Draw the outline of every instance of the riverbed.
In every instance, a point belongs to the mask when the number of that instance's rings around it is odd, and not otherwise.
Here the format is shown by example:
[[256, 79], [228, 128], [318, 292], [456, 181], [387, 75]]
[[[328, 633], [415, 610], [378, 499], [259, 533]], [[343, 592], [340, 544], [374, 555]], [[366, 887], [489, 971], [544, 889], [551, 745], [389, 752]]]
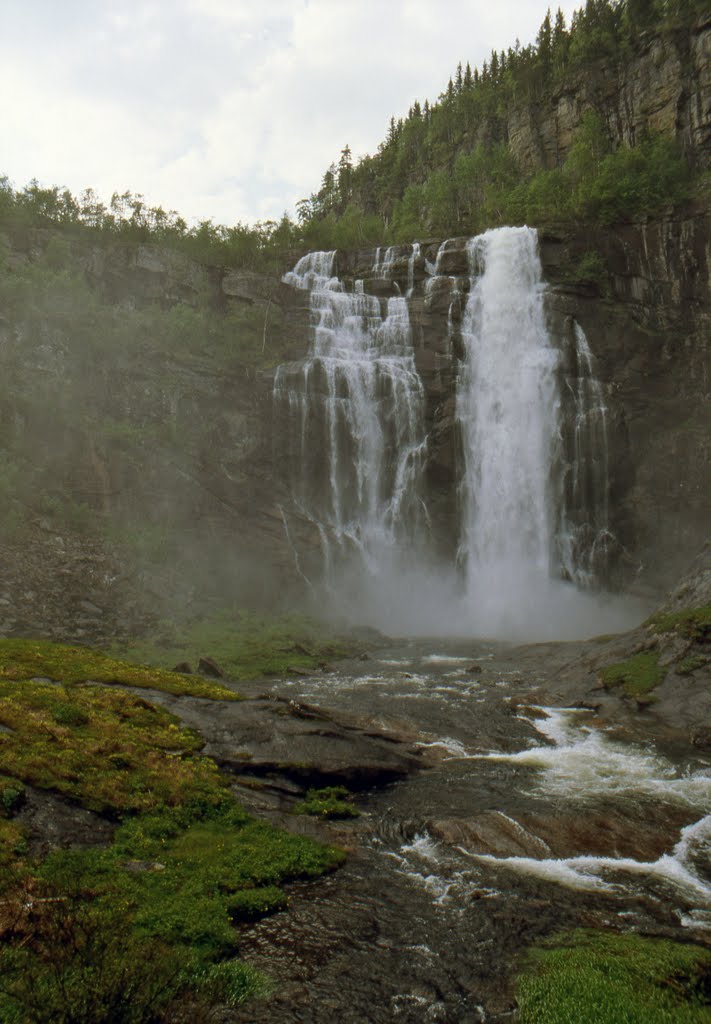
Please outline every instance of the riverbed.
[[262, 688], [298, 700], [365, 716], [375, 725], [393, 728], [428, 749], [433, 766], [391, 786], [358, 795], [361, 816], [351, 824], [333, 823], [329, 837], [352, 850], [345, 867], [327, 879], [293, 888], [289, 910], [243, 929], [239, 955], [274, 978], [275, 994], [230, 1018], [254, 1024], [371, 1024], [477, 1024], [509, 1021], [515, 1012], [514, 981], [527, 948], [542, 937], [573, 927], [619, 928], [711, 944], [711, 761], [690, 748], [638, 740], [588, 707], [547, 707], [540, 702], [541, 674], [504, 644], [438, 640], [395, 641], [378, 649], [367, 662], [349, 662], [319, 676], [286, 678]]

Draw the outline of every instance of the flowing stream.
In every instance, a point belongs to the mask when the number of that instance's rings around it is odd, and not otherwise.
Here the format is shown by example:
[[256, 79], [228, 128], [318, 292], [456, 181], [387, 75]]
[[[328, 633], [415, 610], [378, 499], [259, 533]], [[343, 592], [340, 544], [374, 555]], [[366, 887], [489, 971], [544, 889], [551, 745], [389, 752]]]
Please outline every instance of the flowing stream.
[[277, 978], [280, 997], [237, 1018], [249, 1022], [373, 1022], [468, 1024], [510, 1020], [517, 956], [538, 937], [576, 926], [614, 927], [711, 943], [711, 763], [619, 739], [582, 709], [547, 709], [526, 705], [526, 695], [538, 682], [539, 670], [494, 642], [402, 641], [367, 664], [355, 663], [336, 673], [274, 684], [275, 689], [297, 699], [345, 709], [411, 733], [441, 755], [436, 766], [363, 799], [364, 816], [352, 824], [333, 826], [333, 839], [353, 849], [346, 865], [332, 877], [295, 890], [290, 911], [244, 930], [241, 955]]

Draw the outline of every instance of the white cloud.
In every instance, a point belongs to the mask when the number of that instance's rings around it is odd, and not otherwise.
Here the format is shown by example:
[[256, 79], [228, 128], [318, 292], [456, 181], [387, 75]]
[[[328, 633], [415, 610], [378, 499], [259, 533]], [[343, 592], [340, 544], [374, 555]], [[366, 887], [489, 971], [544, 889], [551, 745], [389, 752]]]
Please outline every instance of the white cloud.
[[459, 61], [480, 65], [492, 50], [534, 39], [548, 0], [509, 0], [496, 6], [481, 0], [451, 0], [443, 7], [426, 0], [272, 0], [258, 7], [250, 0], [165, 0], [94, 3], [87, 0], [68, 0], [60, 6], [45, 0], [30, 0], [5, 12], [0, 48], [0, 89], [5, 98], [0, 169], [20, 186], [33, 177], [79, 190], [91, 185], [104, 197], [127, 188], [190, 218], [212, 218], [229, 223], [277, 216], [318, 187], [324, 170], [347, 142], [357, 157], [373, 151], [385, 133], [390, 115], [403, 116], [415, 98], [436, 100]]

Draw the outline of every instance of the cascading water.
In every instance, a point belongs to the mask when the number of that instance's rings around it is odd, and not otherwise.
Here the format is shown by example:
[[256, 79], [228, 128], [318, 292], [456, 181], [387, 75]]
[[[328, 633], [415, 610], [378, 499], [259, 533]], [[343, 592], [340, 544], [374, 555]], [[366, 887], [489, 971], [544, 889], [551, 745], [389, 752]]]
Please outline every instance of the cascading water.
[[462, 481], [462, 536], [461, 555], [465, 568], [467, 595], [479, 629], [490, 632], [518, 624], [523, 613], [540, 598], [541, 587], [549, 587], [553, 526], [551, 468], [558, 431], [559, 404], [556, 385], [558, 354], [551, 343], [545, 322], [541, 275], [535, 231], [527, 228], [494, 230], [469, 241], [468, 251], [472, 281], [462, 325], [462, 336], [466, 352], [457, 393], [457, 413], [462, 439], [464, 469]]
[[[284, 280], [297, 288], [309, 290], [313, 336], [309, 357], [302, 362], [278, 367], [274, 388], [275, 401], [288, 409], [292, 495], [301, 512], [317, 524], [323, 541], [326, 566], [340, 574], [346, 561], [371, 575], [396, 568], [398, 552], [411, 546], [423, 525], [424, 514], [419, 489], [425, 442], [423, 387], [415, 368], [407, 301], [398, 295], [384, 300], [365, 293], [361, 281], [348, 293], [333, 272], [335, 253], [309, 253]], [[378, 250], [373, 276], [387, 276], [393, 260], [392, 249], [381, 258]]]
[[560, 503], [560, 523], [557, 536], [560, 563], [566, 576], [582, 587], [591, 587], [605, 580], [608, 574], [611, 545], [615, 542], [609, 530], [607, 410], [601, 385], [594, 373], [594, 360], [582, 327], [575, 322], [563, 354], [562, 407], [563, 422], [569, 427], [562, 433], [565, 447], [565, 471], [562, 477], [562, 491]]
[[[288, 460], [292, 497], [297, 508], [319, 528], [325, 577], [341, 596], [346, 591], [383, 626], [400, 631], [462, 632], [521, 639], [573, 636], [632, 624], [640, 611], [606, 605], [583, 593], [605, 582], [612, 538], [608, 525], [607, 476], [607, 409], [584, 332], [572, 319], [552, 337], [545, 318], [545, 291], [534, 229], [498, 228], [470, 240], [448, 239], [435, 254], [423, 246], [378, 248], [368, 273], [378, 298], [358, 279], [349, 292], [334, 274], [335, 252], [304, 256], [284, 281], [310, 293], [312, 343], [308, 359], [278, 368], [274, 390], [276, 405], [287, 413]], [[425, 422], [427, 396], [416, 367], [410, 307], [429, 324], [447, 313], [446, 333], [416, 357], [429, 374], [429, 417], [433, 416], [431, 395], [448, 396], [456, 367], [456, 394], [450, 397], [459, 450], [459, 522], [448, 526], [450, 540], [458, 540], [458, 558], [434, 571], [429, 539], [425, 479], [430, 467]], [[376, 581], [376, 588], [353, 584], [360, 572], [360, 581]], [[395, 606], [401, 614], [397, 620], [382, 617]]]

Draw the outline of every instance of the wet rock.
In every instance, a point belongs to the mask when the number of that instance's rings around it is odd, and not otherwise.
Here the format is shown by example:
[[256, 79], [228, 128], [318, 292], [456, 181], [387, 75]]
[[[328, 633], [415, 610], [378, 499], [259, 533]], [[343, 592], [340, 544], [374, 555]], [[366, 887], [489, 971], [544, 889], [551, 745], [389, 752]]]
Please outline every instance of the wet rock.
[[426, 762], [422, 751], [372, 720], [363, 719], [292, 700], [272, 697], [259, 697], [232, 703], [179, 698], [166, 694], [156, 694], [155, 698], [206, 738], [204, 753], [221, 765], [237, 773], [264, 776], [283, 776], [304, 785], [342, 783], [353, 789], [362, 789], [395, 781], [424, 766]]
[[25, 831], [30, 853], [34, 856], [44, 856], [56, 849], [103, 845], [111, 841], [116, 825], [96, 814], [73, 804], [54, 794], [27, 786], [25, 790], [25, 798], [22, 808], [15, 818]]
[[545, 858], [551, 856], [550, 846], [542, 839], [508, 816], [498, 811], [489, 811], [470, 819], [441, 820], [429, 823], [428, 828], [433, 835], [451, 845], [461, 846], [470, 852], [504, 857], [513, 856], [525, 856]]
[[479, 674], [483, 672], [483, 669], [481, 665], [475, 663], [469, 666], [466, 671], [470, 674]]
[[702, 725], [692, 730], [690, 739], [693, 746], [705, 752], [711, 752], [711, 725]]
[[216, 662], [215, 660], [208, 656], [209, 657], [200, 657], [198, 664], [198, 672], [203, 675], [212, 678], [224, 678], [225, 674]]

